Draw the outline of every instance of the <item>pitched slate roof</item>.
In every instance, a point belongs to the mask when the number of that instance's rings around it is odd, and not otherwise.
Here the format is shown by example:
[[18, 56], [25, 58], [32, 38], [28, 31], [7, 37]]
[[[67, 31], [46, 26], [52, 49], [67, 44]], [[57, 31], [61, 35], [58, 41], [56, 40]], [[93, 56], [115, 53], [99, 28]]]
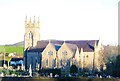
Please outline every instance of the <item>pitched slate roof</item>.
[[[36, 48], [44, 48], [48, 45], [49, 41], [50, 40], [40, 40], [42, 41], [38, 41], [37, 44]], [[55, 45], [58, 45], [59, 46], [63, 44], [64, 42], [65, 41], [55, 40], [51, 40], [50, 42]]]
[[71, 49], [73, 53], [75, 53], [77, 49], [77, 45], [68, 43], [65, 44]]
[[[67, 43], [69, 44], [67, 44], [74, 52], [76, 49], [76, 45], [79, 49], [79, 51], [82, 47], [83, 49], [83, 51], [86, 52], [91, 52], [95, 51], [93, 50], [95, 43], [98, 45], [99, 40], [69, 40], [65, 41]], [[29, 50], [34, 51], [38, 51], [42, 52], [48, 44], [49, 42], [49, 40], [42, 40], [37, 42], [37, 46], [30, 48]], [[55, 45], [55, 49], [58, 51], [61, 45], [65, 42], [63, 41], [59, 40], [51, 40], [50, 42], [54, 44]], [[31, 50], [31, 49], [32, 49], [33, 50]]]
[[41, 52], [46, 48], [31, 48], [26, 52]]
[[[95, 44], [96, 42], [98, 44], [98, 40], [73, 40], [73, 41], [66, 41], [66, 43], [71, 43], [71, 44], [74, 44], [78, 46], [79, 49], [83, 48], [83, 50], [84, 52], [93, 52], [94, 50], [90, 48], [90, 46], [94, 47]], [[89, 45], [90, 45], [90, 46]]]
[[61, 46], [57, 45], [55, 45], [56, 52], [57, 51], [58, 51]]
[[[45, 49], [49, 42], [49, 40], [42, 40], [37, 42], [37, 46], [28, 48], [26, 51], [29, 52], [41, 52]], [[56, 40], [52, 40], [50, 41], [55, 47], [55, 48], [57, 52], [63, 43], [63, 41]]]

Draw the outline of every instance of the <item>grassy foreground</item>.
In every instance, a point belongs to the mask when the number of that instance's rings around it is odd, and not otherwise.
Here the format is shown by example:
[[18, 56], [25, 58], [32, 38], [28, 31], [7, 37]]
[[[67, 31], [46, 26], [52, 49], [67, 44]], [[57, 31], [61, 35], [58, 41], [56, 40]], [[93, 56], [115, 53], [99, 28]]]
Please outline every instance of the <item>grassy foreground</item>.
[[19, 77], [10, 78], [6, 77], [8, 78], [1, 78], [2, 80], [0, 81], [120, 81], [120, 79], [118, 78], [78, 78], [72, 77], [58, 78], [45, 78], [41, 77], [37, 78], [22, 78], [24, 77], [18, 78]]
[[[24, 53], [23, 50], [24, 48], [21, 46], [0, 46], [0, 52], [13, 53], [19, 54], [23, 54]], [[5, 50], [4, 51], [4, 49], [5, 49]]]

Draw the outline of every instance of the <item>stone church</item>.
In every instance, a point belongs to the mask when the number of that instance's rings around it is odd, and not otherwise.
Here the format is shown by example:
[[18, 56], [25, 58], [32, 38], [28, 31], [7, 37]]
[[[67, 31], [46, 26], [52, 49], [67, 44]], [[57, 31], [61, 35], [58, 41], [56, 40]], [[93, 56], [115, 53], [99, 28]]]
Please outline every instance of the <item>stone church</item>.
[[36, 20], [35, 16], [33, 20], [32, 21], [30, 17], [28, 20], [26, 16], [25, 22], [25, 26], [24, 43], [24, 64], [26, 69], [28, 69], [30, 67], [30, 63], [31, 65], [33, 70], [40, 69], [44, 69], [42, 68], [48, 69], [46, 68], [50, 69], [59, 68], [63, 69], [67, 71], [70, 69], [71, 65], [76, 65], [79, 69], [84, 70], [82, 69], [87, 69], [91, 71], [91, 70], [96, 69], [94, 70], [100, 71], [101, 70], [101, 66], [104, 64], [103, 61], [103, 53], [104, 49], [99, 40], [70, 40], [65, 41], [59, 40], [40, 40], [40, 25], [39, 16]]

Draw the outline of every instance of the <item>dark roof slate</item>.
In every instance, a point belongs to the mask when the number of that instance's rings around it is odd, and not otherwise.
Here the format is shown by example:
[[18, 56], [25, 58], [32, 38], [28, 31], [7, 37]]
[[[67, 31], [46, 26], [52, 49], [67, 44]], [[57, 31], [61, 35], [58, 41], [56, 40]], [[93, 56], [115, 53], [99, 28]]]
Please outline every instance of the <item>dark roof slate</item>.
[[41, 52], [46, 48], [31, 48], [26, 52]]
[[71, 49], [73, 53], [75, 53], [77, 49], [77, 45], [69, 43], [66, 43], [67, 46]]
[[86, 52], [93, 52], [93, 49], [91, 49], [89, 45], [91, 45], [93, 48], [95, 44], [96, 42], [97, 44], [98, 40], [74, 40], [72, 41], [66, 41], [66, 43], [69, 43], [77, 45], [79, 49], [83, 48], [83, 51]]
[[[37, 44], [36, 48], [44, 48], [48, 45], [49, 41], [49, 40], [40, 40], [42, 41], [38, 41]], [[61, 45], [65, 42], [64, 41], [54, 40], [50, 40], [50, 42], [55, 45]]]
[[55, 45], [55, 48], [57, 52], [61, 46]]
[[[99, 40], [69, 40], [65, 41], [67, 44], [68, 42], [68, 46], [74, 51], [76, 50], [76, 45], [79, 49], [79, 51], [82, 47], [83, 49], [83, 51], [86, 52], [93, 52], [94, 51], [91, 47], [95, 48], [94, 47], [95, 43], [98, 45]], [[42, 52], [48, 44], [49, 42], [49, 40], [42, 40], [37, 42], [37, 46], [30, 48], [29, 51], [37, 51]], [[59, 40], [51, 40], [50, 42], [55, 45], [55, 49], [58, 51], [61, 45], [65, 42], [63, 41]]]

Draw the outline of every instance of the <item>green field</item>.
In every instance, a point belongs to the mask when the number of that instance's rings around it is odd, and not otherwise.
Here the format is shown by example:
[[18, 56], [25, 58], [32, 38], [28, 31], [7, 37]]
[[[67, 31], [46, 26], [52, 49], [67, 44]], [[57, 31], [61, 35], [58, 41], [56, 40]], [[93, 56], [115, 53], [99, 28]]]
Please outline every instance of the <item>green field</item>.
[[0, 46], [0, 52], [11, 53], [15, 53], [21, 55], [23, 55], [24, 51], [24, 48], [21, 46]]

